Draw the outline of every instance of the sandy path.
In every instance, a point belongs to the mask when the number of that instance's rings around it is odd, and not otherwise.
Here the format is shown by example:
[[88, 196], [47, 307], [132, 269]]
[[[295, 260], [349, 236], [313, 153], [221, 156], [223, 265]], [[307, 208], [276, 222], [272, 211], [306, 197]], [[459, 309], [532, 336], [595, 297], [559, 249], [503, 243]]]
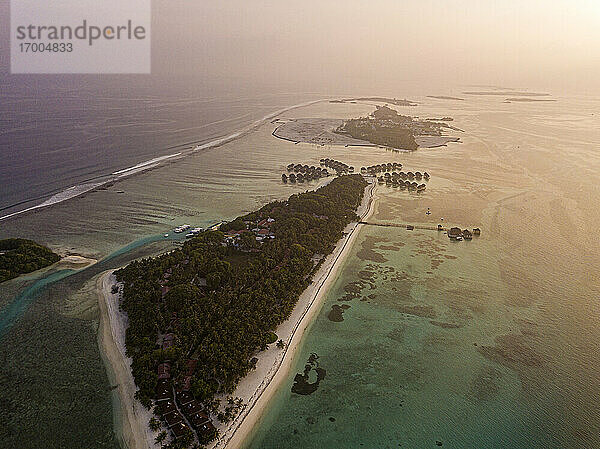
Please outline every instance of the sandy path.
[[[290, 318], [276, 329], [277, 335], [286, 342], [286, 349], [280, 350], [274, 345], [266, 351], [259, 353], [259, 361], [256, 369], [250, 373], [241, 381], [233, 395], [244, 400], [245, 406], [236, 419], [226, 426], [219, 426], [221, 435], [218, 441], [212, 445], [212, 449], [237, 449], [242, 445], [266, 409], [271, 398], [289, 374], [294, 358], [307, 328], [312, 321], [329, 289], [337, 277], [337, 273], [348, 255], [358, 234], [359, 224], [354, 221], [345, 228], [346, 235], [341, 239], [315, 275], [311, 284], [302, 294]], [[377, 184], [373, 178], [370, 185], [366, 187], [363, 201], [357, 210], [362, 222], [370, 217], [374, 209], [374, 190]]]
[[130, 368], [131, 359], [125, 356], [125, 332], [127, 325], [127, 315], [119, 310], [119, 294], [111, 294], [111, 288], [116, 282], [113, 271], [108, 271], [99, 276], [97, 283], [98, 300], [100, 315], [100, 323], [98, 333], [98, 340], [100, 351], [105, 363], [111, 384], [116, 386], [112, 393], [119, 396], [113, 399], [113, 405], [114, 427], [121, 446], [130, 449], [138, 449], [159, 448], [154, 442], [155, 433], [149, 430], [148, 421], [153, 415], [136, 400], [134, 396], [136, 389], [134, 381]]

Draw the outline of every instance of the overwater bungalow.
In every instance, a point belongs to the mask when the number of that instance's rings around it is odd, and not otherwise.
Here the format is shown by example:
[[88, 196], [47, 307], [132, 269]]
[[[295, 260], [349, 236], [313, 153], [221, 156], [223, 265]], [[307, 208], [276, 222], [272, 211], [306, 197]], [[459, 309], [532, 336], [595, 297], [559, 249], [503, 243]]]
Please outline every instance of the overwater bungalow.
[[462, 235], [462, 231], [460, 228], [456, 227], [452, 227], [448, 232], [448, 237], [452, 239], [456, 239], [457, 237]]
[[429, 180], [430, 178], [430, 174], [429, 176], [428, 172], [424, 172], [423, 176], [425, 180]]
[[466, 230], [463, 230], [462, 235], [465, 240], [471, 240], [473, 238], [473, 234], [468, 229], [464, 229]]
[[282, 181], [285, 183], [287, 183], [288, 179], [288, 177], [285, 173], [283, 174], [282, 175]]
[[291, 173], [289, 177], [289, 181], [292, 183], [295, 183], [296, 181], [296, 175], [293, 173]]

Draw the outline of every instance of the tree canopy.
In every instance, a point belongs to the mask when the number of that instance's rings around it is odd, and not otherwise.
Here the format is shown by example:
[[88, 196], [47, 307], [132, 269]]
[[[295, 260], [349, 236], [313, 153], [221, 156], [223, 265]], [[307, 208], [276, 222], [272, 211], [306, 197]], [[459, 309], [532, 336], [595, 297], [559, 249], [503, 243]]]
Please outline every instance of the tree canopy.
[[[340, 176], [318, 190], [293, 195], [286, 201], [274, 201], [253, 212], [222, 226], [220, 231], [206, 231], [187, 241], [180, 248], [157, 257], [137, 260], [116, 272], [117, 280], [123, 283], [122, 309], [127, 313], [129, 321], [126, 337], [127, 354], [133, 359], [131, 367], [141, 402], [150, 403], [157, 383], [157, 365], [166, 361], [171, 362], [171, 380], [178, 385], [186, 374], [186, 364], [189, 359], [198, 360], [192, 374], [191, 391], [197, 400], [209, 405], [217, 394], [231, 394], [239, 381], [256, 364], [252, 357], [278, 339], [273, 333], [277, 326], [289, 317], [301, 293], [308, 285], [315, 270], [314, 254], [330, 254], [347, 224], [358, 218], [355, 212], [361, 201], [367, 184], [361, 175]], [[250, 231], [268, 219], [269, 232], [275, 237], [258, 243]], [[226, 240], [224, 232], [243, 231], [248, 241], [233, 245]], [[174, 345], [166, 350], [159, 347], [160, 336], [167, 333], [174, 334]]]
[[51, 251], [50, 249], [31, 240], [15, 238], [0, 240], [0, 283], [16, 277], [22, 274], [32, 272], [50, 265], [60, 260], [60, 256]]

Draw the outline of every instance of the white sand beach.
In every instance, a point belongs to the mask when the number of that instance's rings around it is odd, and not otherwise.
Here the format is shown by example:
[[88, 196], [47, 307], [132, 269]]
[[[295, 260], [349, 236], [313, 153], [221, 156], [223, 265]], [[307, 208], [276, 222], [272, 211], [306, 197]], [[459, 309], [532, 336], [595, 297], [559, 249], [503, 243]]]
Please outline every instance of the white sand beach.
[[125, 331], [127, 327], [127, 316], [119, 308], [119, 293], [111, 294], [111, 288], [116, 282], [113, 271], [107, 271], [98, 277], [97, 286], [100, 321], [98, 332], [98, 341], [101, 353], [107, 369], [111, 383], [115, 387], [113, 391], [118, 397], [113, 399], [113, 405], [114, 427], [121, 446], [130, 449], [138, 449], [159, 448], [154, 442], [155, 433], [149, 429], [148, 422], [152, 416], [152, 412], [146, 409], [134, 397], [136, 389], [130, 366], [131, 359], [125, 356]]
[[58, 262], [57, 261], [57, 266], [61, 268], [71, 268], [80, 269], [85, 268], [94, 264], [97, 263], [97, 259], [91, 258], [86, 257], [79, 255], [70, 254], [65, 256]]

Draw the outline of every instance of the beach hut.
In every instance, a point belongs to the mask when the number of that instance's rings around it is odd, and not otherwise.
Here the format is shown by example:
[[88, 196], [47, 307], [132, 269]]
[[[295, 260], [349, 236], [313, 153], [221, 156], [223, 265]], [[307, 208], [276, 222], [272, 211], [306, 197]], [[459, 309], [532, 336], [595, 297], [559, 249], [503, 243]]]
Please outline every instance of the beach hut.
[[158, 403], [158, 401], [166, 401], [172, 399], [172, 390], [169, 383], [168, 379], [159, 379], [156, 386], [155, 391], [155, 399]]
[[473, 231], [473, 235], [478, 236], [480, 235], [481, 231], [479, 228], [474, 228]]
[[467, 240], [471, 240], [473, 236], [473, 234], [468, 229], [464, 229], [462, 233], [464, 239]]
[[163, 363], [159, 364], [157, 369], [158, 379], [169, 379], [170, 377], [170, 371], [171, 369], [170, 364], [165, 362], [166, 363]]
[[190, 431], [189, 427], [182, 422], [179, 422], [170, 427], [170, 429], [174, 438], [176, 439], [184, 437]]
[[160, 414], [162, 415], [166, 415], [173, 412], [176, 412], [177, 410], [174, 403], [171, 399], [167, 399], [169, 400], [162, 401], [158, 403], [157, 404], [157, 408]]

